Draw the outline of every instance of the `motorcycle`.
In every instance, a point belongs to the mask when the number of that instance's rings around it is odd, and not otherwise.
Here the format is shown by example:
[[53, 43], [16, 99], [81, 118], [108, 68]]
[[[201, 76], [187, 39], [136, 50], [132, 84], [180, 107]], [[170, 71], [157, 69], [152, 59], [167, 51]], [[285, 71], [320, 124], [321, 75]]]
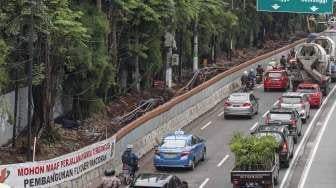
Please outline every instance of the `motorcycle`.
[[251, 90], [253, 90], [253, 89], [255, 85], [253, 80], [248, 80], [250, 81], [245, 81], [247, 82], [242, 84], [242, 88], [243, 92], [247, 92]]
[[262, 82], [263, 76], [262, 74], [257, 74], [256, 77], [256, 83], [259, 84]]
[[[124, 185], [130, 185], [135, 179], [135, 173], [137, 170], [138, 169], [134, 169], [134, 171], [130, 170], [131, 169], [128, 165], [124, 164], [122, 169], [123, 171], [122, 175], [121, 173], [120, 176], [122, 181]], [[138, 167], [139, 169], [139, 166]]]

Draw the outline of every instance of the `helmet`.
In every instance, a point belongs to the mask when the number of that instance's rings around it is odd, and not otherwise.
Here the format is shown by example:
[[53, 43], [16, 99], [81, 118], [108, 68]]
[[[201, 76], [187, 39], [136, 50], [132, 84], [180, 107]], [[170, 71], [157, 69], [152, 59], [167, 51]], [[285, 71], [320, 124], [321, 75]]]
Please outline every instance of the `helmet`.
[[258, 64], [259, 69], [261, 66], [262, 68], [261, 64]]
[[129, 150], [133, 149], [133, 145], [129, 144], [127, 146], [127, 150]]
[[243, 74], [245, 75], [248, 75], [248, 72], [246, 71], [245, 70]]
[[250, 68], [250, 72], [254, 72], [254, 71], [253, 67], [251, 70]]
[[114, 171], [110, 169], [106, 169], [104, 172], [104, 175], [107, 176], [113, 176], [114, 175]]

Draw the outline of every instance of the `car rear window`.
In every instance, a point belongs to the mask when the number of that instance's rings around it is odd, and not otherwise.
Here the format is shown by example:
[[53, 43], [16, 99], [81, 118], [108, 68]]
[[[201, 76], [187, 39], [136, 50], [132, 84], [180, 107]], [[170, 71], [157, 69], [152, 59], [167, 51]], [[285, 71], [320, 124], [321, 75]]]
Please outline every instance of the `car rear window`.
[[161, 147], [170, 148], [181, 148], [186, 147], [187, 143], [187, 140], [181, 139], [166, 139], [163, 141], [163, 145], [162, 143]]
[[281, 99], [282, 103], [291, 104], [296, 104], [301, 103], [301, 97], [282, 97]]
[[305, 93], [313, 93], [317, 92], [317, 88], [311, 87], [299, 87], [298, 90], [298, 92]]
[[270, 113], [268, 116], [269, 119], [271, 120], [286, 121], [290, 120], [291, 118], [291, 114], [283, 113]]
[[230, 101], [244, 101], [248, 100], [248, 95], [231, 95], [229, 98]]
[[275, 132], [258, 132], [260, 133], [256, 133], [255, 136], [259, 138], [266, 136], [272, 136], [276, 139], [278, 143], [280, 143], [284, 140], [281, 139], [283, 139], [281, 135]]
[[267, 74], [266, 77], [275, 78], [280, 78], [282, 75], [282, 73], [276, 72], [271, 72]]

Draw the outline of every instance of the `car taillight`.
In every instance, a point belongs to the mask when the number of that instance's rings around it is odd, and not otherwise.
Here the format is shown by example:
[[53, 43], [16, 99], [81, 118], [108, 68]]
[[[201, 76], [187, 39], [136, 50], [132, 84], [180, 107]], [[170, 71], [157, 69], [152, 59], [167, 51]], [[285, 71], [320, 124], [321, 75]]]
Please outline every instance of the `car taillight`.
[[245, 107], [251, 106], [253, 105], [249, 102], [246, 102], [242, 105]]
[[189, 151], [182, 151], [181, 153], [181, 157], [188, 156], [189, 155]]
[[160, 152], [157, 150], [156, 149], [155, 154], [156, 156], [160, 156]]
[[294, 127], [296, 127], [296, 120], [292, 119], [290, 120], [290, 124]]
[[301, 102], [301, 108], [304, 108], [304, 104], [305, 103]]
[[225, 101], [224, 104], [225, 107], [231, 106], [231, 103], [227, 101]]
[[282, 152], [287, 153], [288, 151], [288, 146], [287, 142], [284, 142], [282, 146]]

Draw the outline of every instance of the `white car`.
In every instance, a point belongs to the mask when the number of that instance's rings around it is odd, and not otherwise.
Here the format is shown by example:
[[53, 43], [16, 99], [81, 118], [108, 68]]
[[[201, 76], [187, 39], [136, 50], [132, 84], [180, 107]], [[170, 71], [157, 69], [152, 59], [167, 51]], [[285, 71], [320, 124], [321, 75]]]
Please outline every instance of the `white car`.
[[309, 100], [306, 94], [298, 92], [287, 92], [282, 95], [282, 97], [280, 97], [278, 105], [282, 108], [285, 108], [296, 109], [299, 113], [302, 118], [304, 124], [309, 117], [310, 115], [310, 105]]

